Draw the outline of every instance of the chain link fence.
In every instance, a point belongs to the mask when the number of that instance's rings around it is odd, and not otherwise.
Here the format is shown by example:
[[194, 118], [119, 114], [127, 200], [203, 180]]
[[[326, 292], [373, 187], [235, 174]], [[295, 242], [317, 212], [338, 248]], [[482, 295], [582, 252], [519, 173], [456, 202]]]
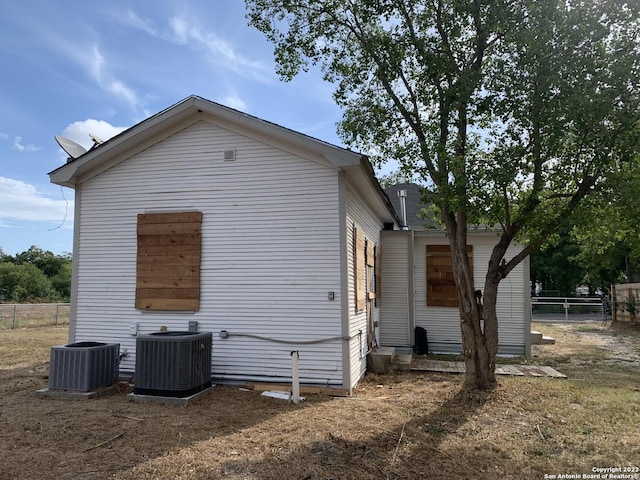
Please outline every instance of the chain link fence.
[[45, 304], [0, 304], [0, 329], [10, 329], [54, 325], [68, 325], [70, 312], [70, 303], [47, 303]]

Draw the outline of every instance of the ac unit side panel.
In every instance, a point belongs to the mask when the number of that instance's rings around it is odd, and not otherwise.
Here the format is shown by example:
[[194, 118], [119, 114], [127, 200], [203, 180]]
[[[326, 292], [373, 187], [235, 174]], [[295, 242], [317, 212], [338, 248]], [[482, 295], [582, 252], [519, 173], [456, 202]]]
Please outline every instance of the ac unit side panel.
[[212, 333], [197, 334], [190, 332], [180, 335], [175, 332], [168, 332], [167, 336], [158, 335], [140, 335], [136, 341], [136, 362], [134, 382], [134, 393], [138, 394], [180, 397], [188, 396], [208, 388], [211, 384], [211, 372], [210, 367], [211, 361]]
[[52, 347], [50, 355], [49, 389], [68, 390], [86, 392], [100, 387], [109, 386], [117, 382], [118, 376], [118, 370], [119, 344], [98, 344], [91, 342], [93, 346], [88, 347], [74, 346], [80, 344], [74, 344]]

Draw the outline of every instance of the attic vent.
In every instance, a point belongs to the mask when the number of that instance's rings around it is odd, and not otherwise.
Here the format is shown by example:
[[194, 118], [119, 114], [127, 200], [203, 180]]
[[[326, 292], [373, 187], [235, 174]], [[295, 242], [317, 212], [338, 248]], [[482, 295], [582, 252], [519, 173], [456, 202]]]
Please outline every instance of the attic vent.
[[224, 150], [224, 161], [234, 161], [236, 158], [236, 153], [235, 149], [230, 149], [228, 150]]

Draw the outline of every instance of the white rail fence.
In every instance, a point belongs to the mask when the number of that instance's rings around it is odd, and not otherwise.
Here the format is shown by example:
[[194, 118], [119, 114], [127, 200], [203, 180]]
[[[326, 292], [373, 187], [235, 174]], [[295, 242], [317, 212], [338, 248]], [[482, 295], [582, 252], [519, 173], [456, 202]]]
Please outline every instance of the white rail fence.
[[581, 314], [602, 315], [603, 320], [611, 316], [611, 308], [607, 301], [600, 297], [531, 297], [532, 314], [560, 314], [564, 313], [565, 318], [568, 322], [570, 314]]
[[54, 325], [64, 325], [69, 323], [70, 303], [43, 303], [41, 304], [0, 304], [0, 329], [10, 329], [39, 326]]

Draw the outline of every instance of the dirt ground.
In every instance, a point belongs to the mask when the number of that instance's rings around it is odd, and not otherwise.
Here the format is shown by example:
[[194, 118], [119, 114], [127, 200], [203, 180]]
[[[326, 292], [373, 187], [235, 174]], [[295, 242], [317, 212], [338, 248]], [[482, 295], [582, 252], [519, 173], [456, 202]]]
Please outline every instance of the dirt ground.
[[211, 393], [186, 407], [128, 402], [126, 394], [131, 388], [123, 385], [117, 394], [85, 401], [58, 400], [36, 396], [36, 390], [47, 386], [49, 346], [66, 342], [64, 328], [0, 331], [0, 479], [251, 479], [516, 479], [542, 479], [549, 474], [589, 474], [594, 467], [640, 467], [640, 331], [591, 325], [544, 325], [533, 327], [557, 338], [557, 345], [534, 347], [532, 363], [551, 365], [570, 376], [569, 380], [502, 377], [498, 388], [489, 393], [469, 393], [461, 390], [462, 377], [451, 374], [395, 373], [383, 376], [367, 375], [350, 398], [334, 399], [326, 395], [310, 395], [299, 406], [235, 386], [216, 386]]

